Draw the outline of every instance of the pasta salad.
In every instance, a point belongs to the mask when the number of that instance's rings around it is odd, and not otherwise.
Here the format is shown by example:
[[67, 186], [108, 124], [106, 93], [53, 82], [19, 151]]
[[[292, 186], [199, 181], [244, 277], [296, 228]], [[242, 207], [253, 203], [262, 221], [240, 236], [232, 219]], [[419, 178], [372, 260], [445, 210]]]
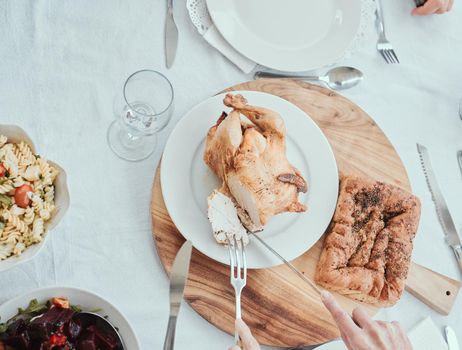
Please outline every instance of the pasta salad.
[[18, 256], [29, 246], [41, 242], [46, 233], [46, 222], [50, 220], [56, 208], [54, 200], [55, 194], [54, 182], [59, 172], [44, 159], [33, 153], [29, 145], [24, 142], [14, 143], [10, 142], [6, 136], [0, 135], [0, 261], [12, 256]]

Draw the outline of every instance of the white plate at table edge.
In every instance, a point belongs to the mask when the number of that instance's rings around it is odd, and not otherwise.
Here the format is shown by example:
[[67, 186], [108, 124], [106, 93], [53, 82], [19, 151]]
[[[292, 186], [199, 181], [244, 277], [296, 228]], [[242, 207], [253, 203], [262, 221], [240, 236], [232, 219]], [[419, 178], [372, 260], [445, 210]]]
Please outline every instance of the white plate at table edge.
[[[361, 14], [361, 0], [327, 0], [323, 3], [324, 9], [319, 9], [319, 2], [315, 3], [315, 12], [308, 9], [313, 6], [314, 2], [302, 0], [298, 1], [298, 6], [304, 6], [298, 10], [288, 9], [287, 4], [283, 4], [284, 8], [275, 7], [268, 9], [268, 2], [264, 3], [266, 7], [264, 12], [258, 7], [261, 5], [243, 0], [232, 2], [224, 0], [207, 0], [207, 8], [215, 25], [227, 42], [240, 53], [259, 64], [275, 70], [291, 72], [299, 72], [317, 69], [334, 63], [340, 59], [355, 37], [360, 26]], [[266, 22], [272, 23], [271, 27], [266, 27]], [[306, 27], [300, 30], [300, 23]], [[283, 11], [290, 11], [285, 16]], [[242, 6], [248, 7], [243, 10]], [[307, 33], [312, 35], [311, 39]]]
[[[308, 181], [309, 189], [308, 194], [299, 196], [301, 201], [308, 205], [308, 211], [304, 213], [283, 213], [272, 218], [265, 229], [260, 235], [275, 249], [288, 260], [292, 260], [303, 254], [317, 242], [328, 226], [336, 207], [338, 192], [338, 170], [333, 152], [325, 136], [313, 120], [302, 110], [288, 101], [273, 95], [256, 91], [237, 91], [248, 99], [249, 103], [272, 109], [280, 113], [285, 121], [287, 132], [287, 153], [289, 161], [300, 170]], [[207, 131], [216, 121], [223, 110], [230, 110], [222, 104], [224, 93], [209, 98], [191, 109], [178, 123], [172, 132], [167, 142], [162, 159], [161, 174], [161, 186], [165, 204], [171, 218], [177, 228], [186, 239], [191, 240], [195, 248], [214, 260], [229, 265], [227, 249], [215, 242], [210, 224], [207, 218], [207, 197], [213, 189], [220, 186], [220, 181], [205, 164], [202, 158]], [[268, 252], [257, 242], [252, 240], [246, 249], [248, 268], [264, 268], [280, 265], [280, 261]]]
[[118, 329], [127, 350], [137, 350], [141, 349], [136, 334], [126, 318], [123, 315], [114, 305], [104, 298], [97, 294], [83, 289], [67, 286], [53, 286], [33, 290], [13, 298], [0, 305], [0, 323], [5, 322], [15, 315], [16, 315], [19, 307], [26, 308], [32, 299], [36, 299], [40, 302], [45, 302], [53, 297], [67, 297], [71, 304], [81, 306], [83, 310], [90, 310], [101, 309], [98, 313], [104, 316], [108, 315], [108, 321]]

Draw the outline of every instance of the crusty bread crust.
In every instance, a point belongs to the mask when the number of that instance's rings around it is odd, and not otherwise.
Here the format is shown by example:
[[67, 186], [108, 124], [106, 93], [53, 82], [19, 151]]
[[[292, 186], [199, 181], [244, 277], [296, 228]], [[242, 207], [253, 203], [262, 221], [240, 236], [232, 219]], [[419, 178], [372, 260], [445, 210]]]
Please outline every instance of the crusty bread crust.
[[339, 197], [335, 214], [329, 230], [326, 236], [315, 276], [316, 282], [322, 286], [361, 301], [379, 306], [391, 306], [399, 300], [403, 292], [410, 264], [414, 238], [417, 230], [420, 217], [420, 202], [417, 197], [398, 187], [380, 182], [363, 179], [353, 176], [344, 176], [341, 180]]

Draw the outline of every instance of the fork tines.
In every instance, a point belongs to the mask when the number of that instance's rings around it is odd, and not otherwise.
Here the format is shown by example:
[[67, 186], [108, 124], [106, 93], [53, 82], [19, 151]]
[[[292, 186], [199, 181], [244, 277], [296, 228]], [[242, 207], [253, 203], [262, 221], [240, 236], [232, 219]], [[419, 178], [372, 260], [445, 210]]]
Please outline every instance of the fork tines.
[[391, 43], [387, 40], [384, 34], [383, 34], [379, 36], [379, 39], [377, 43], [377, 49], [388, 64], [396, 64], [400, 63]]
[[380, 50], [379, 48], [379, 52], [380, 52], [382, 56], [388, 64], [396, 64], [400, 63], [398, 58], [393, 49], [384, 49]]
[[[231, 271], [230, 282], [233, 287], [235, 292], [236, 306], [236, 319], [241, 319], [241, 293], [246, 284], [247, 274], [247, 264], [246, 260], [244, 240], [241, 237], [238, 241], [234, 235], [231, 237], [227, 236], [228, 243], [228, 247], [230, 259], [230, 267]], [[235, 340], [236, 344], [239, 344], [239, 336], [236, 329], [235, 331]]]
[[234, 236], [230, 239], [228, 236], [228, 247], [230, 259], [231, 277], [231, 283], [234, 285], [233, 281], [241, 280], [244, 284], [242, 288], [245, 286], [247, 274], [247, 266], [244, 243], [242, 239], [238, 240]]

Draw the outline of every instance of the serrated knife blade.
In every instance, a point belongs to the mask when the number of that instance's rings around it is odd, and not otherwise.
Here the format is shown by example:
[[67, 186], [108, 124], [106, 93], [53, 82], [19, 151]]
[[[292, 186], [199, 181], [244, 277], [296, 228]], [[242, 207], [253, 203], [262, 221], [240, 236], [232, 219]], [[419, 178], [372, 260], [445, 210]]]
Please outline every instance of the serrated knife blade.
[[186, 241], [182, 246], [178, 252], [173, 263], [170, 275], [170, 313], [167, 331], [164, 344], [164, 350], [173, 350], [174, 348], [175, 332], [177, 319], [183, 297], [188, 275], [192, 251], [192, 244], [190, 241]]
[[173, 0], [168, 0], [167, 7], [167, 12], [165, 26], [165, 51], [166, 65], [169, 69], [173, 64], [176, 54], [178, 42], [178, 31], [173, 15]]
[[429, 189], [432, 196], [432, 200], [434, 201], [437, 214], [439, 220], [446, 237], [448, 244], [452, 247], [460, 268], [462, 272], [462, 252], [461, 241], [454, 224], [453, 220], [438, 184], [432, 167], [430, 157], [427, 149], [424, 145], [417, 144], [417, 148], [419, 155], [421, 164], [426, 180]]

